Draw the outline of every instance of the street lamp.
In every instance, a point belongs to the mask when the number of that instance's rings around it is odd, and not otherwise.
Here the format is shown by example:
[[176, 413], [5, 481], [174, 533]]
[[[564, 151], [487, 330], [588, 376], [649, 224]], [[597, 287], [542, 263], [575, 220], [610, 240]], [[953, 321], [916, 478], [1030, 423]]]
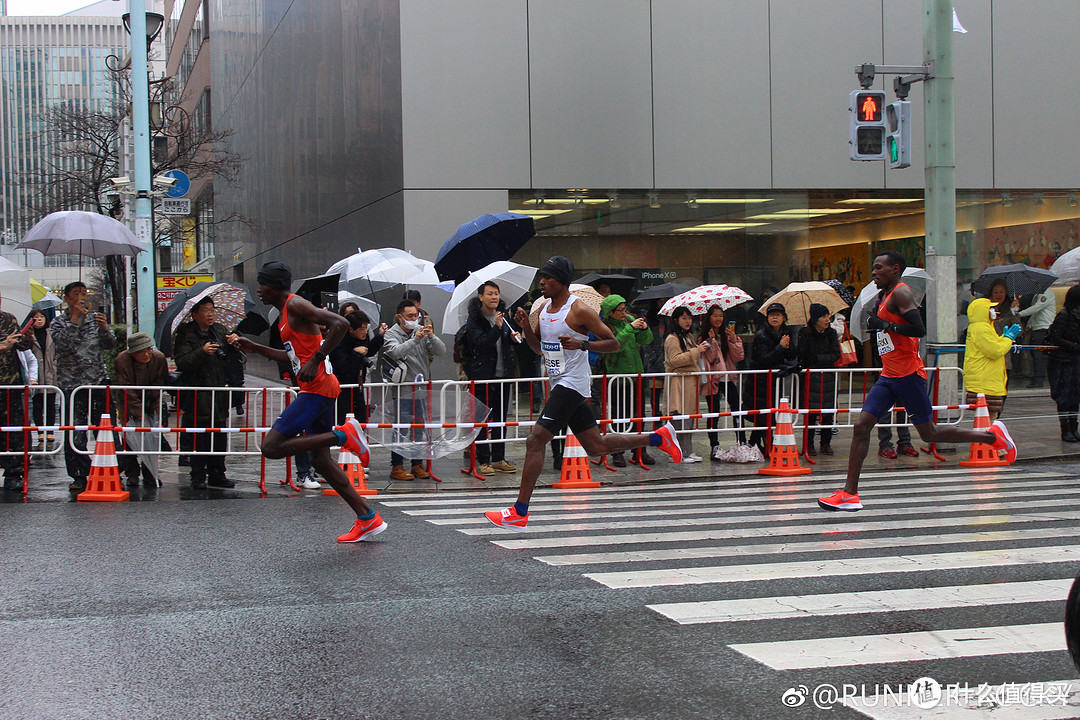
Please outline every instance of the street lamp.
[[[152, 43], [159, 35], [163, 26], [164, 20], [164, 16], [158, 13], [152, 12], [145, 12], [145, 30], [147, 38], [147, 49], [148, 53]], [[123, 25], [129, 36], [131, 33], [131, 13], [123, 13], [122, 18]]]

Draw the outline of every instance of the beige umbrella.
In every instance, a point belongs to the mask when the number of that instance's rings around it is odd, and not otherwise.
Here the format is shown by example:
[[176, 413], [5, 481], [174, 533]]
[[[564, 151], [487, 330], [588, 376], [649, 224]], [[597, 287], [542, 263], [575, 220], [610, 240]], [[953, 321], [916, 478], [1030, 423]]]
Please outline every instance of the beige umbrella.
[[[569, 289], [570, 293], [578, 298], [588, 307], [599, 315], [603, 297], [592, 287], [588, 285], [578, 284], [570, 284]], [[542, 309], [548, 303], [548, 299], [542, 297], [535, 301], [530, 313], [530, 322], [535, 333], [539, 331], [539, 315]]]
[[816, 281], [809, 282], [793, 282], [776, 294], [768, 298], [759, 311], [764, 314], [769, 304], [779, 303], [784, 306], [788, 317], [787, 322], [792, 325], [806, 325], [808, 318], [810, 305], [816, 303], [823, 305], [832, 313], [845, 309], [849, 306], [833, 288], [824, 282]]

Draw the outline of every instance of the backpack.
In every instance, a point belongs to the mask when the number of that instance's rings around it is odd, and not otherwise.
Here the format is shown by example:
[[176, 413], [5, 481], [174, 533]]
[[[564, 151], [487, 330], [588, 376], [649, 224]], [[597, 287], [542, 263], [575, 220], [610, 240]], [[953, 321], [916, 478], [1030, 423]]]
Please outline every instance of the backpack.
[[471, 354], [468, 347], [468, 335], [467, 330], [468, 326], [467, 321], [455, 334], [453, 348], [453, 361], [457, 364], [467, 363], [470, 358]]

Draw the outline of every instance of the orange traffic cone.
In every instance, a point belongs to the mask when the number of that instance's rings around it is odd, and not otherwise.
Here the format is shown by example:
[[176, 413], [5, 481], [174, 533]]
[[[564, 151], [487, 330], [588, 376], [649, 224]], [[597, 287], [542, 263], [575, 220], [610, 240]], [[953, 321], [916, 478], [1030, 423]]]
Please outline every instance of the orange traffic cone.
[[786, 398], [782, 398], [776, 413], [776, 428], [773, 433], [772, 444], [769, 457], [769, 466], [758, 470], [759, 474], [775, 476], [793, 476], [811, 473], [811, 468], [801, 466], [792, 426], [794, 416]]
[[[968, 460], [959, 462], [960, 467], [990, 467], [1008, 465], [1008, 463], [992, 445], [983, 443], [971, 443]], [[983, 393], [977, 394], [974, 422], [974, 430], [989, 430], [991, 426], [987, 404]]]
[[87, 489], [77, 495], [77, 501], [127, 501], [131, 493], [123, 489], [119, 472], [110, 417], [106, 414], [101, 416], [100, 427], [98, 433], [87, 484]]
[[[360, 459], [354, 452], [341, 448], [339, 455], [338, 463], [359, 495], [377, 495], [377, 490], [366, 487], [366, 475]], [[331, 488], [323, 488], [323, 496], [339, 496], [339, 493]]]
[[564, 447], [560, 481], [553, 483], [553, 487], [563, 489], [576, 489], [600, 487], [600, 483], [593, 480], [591, 473], [588, 457], [580, 443], [572, 433], [567, 432]]

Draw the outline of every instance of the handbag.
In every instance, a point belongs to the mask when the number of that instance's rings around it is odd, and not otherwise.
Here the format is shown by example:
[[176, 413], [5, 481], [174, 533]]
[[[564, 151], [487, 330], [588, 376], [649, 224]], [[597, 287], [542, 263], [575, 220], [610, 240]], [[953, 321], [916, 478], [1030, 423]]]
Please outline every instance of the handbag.
[[381, 372], [384, 379], [387, 383], [399, 384], [405, 381], [408, 371], [408, 366], [405, 360], [401, 360], [395, 361], [384, 355], [381, 357]]
[[841, 358], [834, 363], [834, 367], [843, 367], [855, 364], [859, 361], [855, 349], [854, 342], [848, 332], [845, 332], [843, 340], [839, 343], [841, 352]]

